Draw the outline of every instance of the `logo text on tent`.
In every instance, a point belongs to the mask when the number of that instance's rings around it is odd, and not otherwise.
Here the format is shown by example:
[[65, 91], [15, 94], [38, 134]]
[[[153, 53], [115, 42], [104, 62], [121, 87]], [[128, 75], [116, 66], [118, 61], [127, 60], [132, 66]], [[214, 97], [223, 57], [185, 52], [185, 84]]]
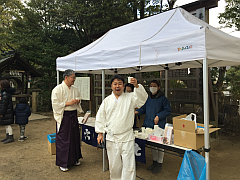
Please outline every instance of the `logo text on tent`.
[[192, 45], [188, 45], [190, 46], [181, 47], [183, 48], [178, 48], [178, 51], [189, 49], [192, 49], [193, 48]]

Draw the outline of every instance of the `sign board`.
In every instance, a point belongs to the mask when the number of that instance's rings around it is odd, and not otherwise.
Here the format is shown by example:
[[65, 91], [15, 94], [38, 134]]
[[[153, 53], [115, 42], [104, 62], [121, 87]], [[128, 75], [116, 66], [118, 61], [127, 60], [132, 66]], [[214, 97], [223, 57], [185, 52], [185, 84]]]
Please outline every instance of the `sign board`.
[[74, 85], [75, 86], [77, 87], [80, 92], [82, 96], [82, 100], [90, 100], [90, 77], [76, 77], [76, 79]]

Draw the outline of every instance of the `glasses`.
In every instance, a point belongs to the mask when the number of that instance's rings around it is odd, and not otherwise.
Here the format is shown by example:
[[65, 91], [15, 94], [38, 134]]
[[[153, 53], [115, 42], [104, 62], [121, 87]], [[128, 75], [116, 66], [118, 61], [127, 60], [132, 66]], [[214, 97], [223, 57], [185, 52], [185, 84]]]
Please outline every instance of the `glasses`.
[[71, 77], [69, 78], [76, 79], [76, 76], [69, 76]]

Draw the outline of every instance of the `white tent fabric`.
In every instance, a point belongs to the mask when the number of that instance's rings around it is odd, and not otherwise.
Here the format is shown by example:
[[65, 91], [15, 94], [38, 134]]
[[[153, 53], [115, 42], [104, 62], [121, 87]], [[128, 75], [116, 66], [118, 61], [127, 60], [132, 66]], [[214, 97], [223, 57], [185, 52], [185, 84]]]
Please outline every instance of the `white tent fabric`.
[[[80, 73], [102, 73], [104, 80], [105, 74], [122, 74], [142, 72], [163, 70], [167, 63], [170, 69], [193, 68], [203, 68], [203, 76], [204, 128], [205, 149], [206, 171], [206, 180], [210, 179], [209, 164], [209, 125], [208, 80], [208, 67], [235, 66], [240, 64], [240, 39], [228, 35], [193, 16], [189, 13], [181, 8], [180, 8], [146, 18], [111, 30], [97, 40], [85, 47], [67, 56], [57, 58], [56, 62], [57, 66], [57, 71], [63, 71], [67, 69], [72, 69]], [[105, 96], [104, 91], [105, 85], [102, 80], [103, 100]], [[175, 64], [181, 62], [180, 66]]]
[[[240, 39], [228, 35], [193, 16], [189, 13], [181, 8], [180, 8], [146, 18], [111, 30], [97, 40], [85, 47], [67, 56], [57, 58], [57, 70], [62, 71], [68, 69], [72, 69], [77, 72], [86, 73], [101, 73], [102, 68], [106, 70], [105, 74], [113, 74], [117, 72], [118, 74], [137, 73], [140, 68], [142, 72], [163, 70], [166, 63], [170, 69], [189, 68], [195, 68], [202, 67], [202, 60], [207, 58], [209, 67], [231, 66], [240, 64]], [[181, 61], [182, 65], [180, 67], [174, 64]]]

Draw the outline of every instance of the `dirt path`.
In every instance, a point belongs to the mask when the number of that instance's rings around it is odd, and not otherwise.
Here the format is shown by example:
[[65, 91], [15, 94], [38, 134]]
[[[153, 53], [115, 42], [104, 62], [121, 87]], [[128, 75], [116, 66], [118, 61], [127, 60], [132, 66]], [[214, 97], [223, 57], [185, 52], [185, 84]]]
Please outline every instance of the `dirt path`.
[[[54, 180], [70, 179], [93, 180], [105, 180], [109, 179], [109, 171], [105, 172], [102, 171], [102, 150], [96, 150], [96, 148], [82, 143], [82, 152], [83, 158], [80, 166], [69, 167], [71, 168], [68, 172], [61, 172], [55, 164], [55, 155], [50, 155], [48, 151], [46, 135], [55, 132], [55, 120], [37, 120], [35, 121], [30, 121], [26, 128], [26, 134], [29, 138], [24, 142], [18, 142], [19, 134], [19, 128], [17, 125], [13, 125], [14, 136], [16, 141], [9, 144], [0, 143], [0, 179], [6, 180], [11, 179], [18, 180], [16, 179], [27, 180], [43, 180], [47, 179]], [[234, 180], [240, 179], [240, 162], [239, 164], [240, 156], [240, 142], [238, 137], [221, 137], [219, 141], [219, 145], [212, 149], [210, 153], [211, 180], [224, 180], [229, 179]], [[145, 169], [152, 163], [150, 149], [146, 148], [147, 164], [138, 163], [137, 168], [137, 176], [136, 180], [140, 180], [140, 178], [147, 180], [172, 180], [177, 178], [178, 172], [181, 164], [182, 158], [165, 153], [163, 168], [159, 174], [155, 175]], [[5, 127], [0, 125], [0, 139], [5, 138]]]

